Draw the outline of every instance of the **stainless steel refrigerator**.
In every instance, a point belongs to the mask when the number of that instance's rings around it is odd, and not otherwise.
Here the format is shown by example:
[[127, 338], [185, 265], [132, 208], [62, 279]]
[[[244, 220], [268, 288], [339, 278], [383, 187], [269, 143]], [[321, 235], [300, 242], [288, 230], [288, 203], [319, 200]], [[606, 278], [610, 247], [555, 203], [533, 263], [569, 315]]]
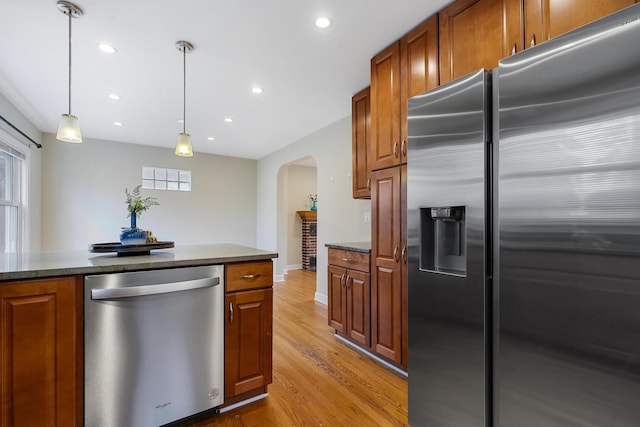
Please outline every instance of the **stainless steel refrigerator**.
[[603, 426], [640, 426], [640, 5], [635, 5], [611, 16], [506, 59], [494, 71], [481, 70], [408, 100], [408, 187], [409, 307], [409, 423], [415, 427], [446, 427], [497, 426], [508, 427]]

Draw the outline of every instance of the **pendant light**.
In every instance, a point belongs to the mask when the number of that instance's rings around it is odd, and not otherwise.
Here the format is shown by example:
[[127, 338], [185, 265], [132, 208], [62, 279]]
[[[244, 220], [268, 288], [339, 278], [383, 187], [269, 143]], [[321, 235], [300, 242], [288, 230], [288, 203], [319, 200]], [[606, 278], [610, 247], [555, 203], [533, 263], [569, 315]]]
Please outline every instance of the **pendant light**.
[[183, 53], [183, 118], [182, 122], [183, 126], [183, 131], [179, 134], [175, 149], [175, 153], [177, 156], [188, 157], [193, 157], [193, 152], [190, 135], [186, 131], [186, 54], [191, 53], [194, 49], [193, 45], [185, 41], [177, 41], [175, 45], [178, 50]]
[[68, 34], [68, 106], [68, 114], [62, 114], [59, 124], [56, 139], [64, 142], [77, 143], [82, 143], [82, 137], [77, 116], [71, 115], [71, 24], [72, 18], [79, 18], [83, 16], [83, 11], [75, 4], [62, 0], [57, 0], [57, 7], [60, 12], [68, 16], [69, 25]]

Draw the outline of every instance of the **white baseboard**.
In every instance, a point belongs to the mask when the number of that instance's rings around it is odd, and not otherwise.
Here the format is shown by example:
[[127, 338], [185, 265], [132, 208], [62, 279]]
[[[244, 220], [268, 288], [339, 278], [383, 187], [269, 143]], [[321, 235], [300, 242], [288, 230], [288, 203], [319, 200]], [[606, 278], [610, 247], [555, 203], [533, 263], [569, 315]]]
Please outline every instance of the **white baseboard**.
[[286, 268], [286, 270], [299, 270], [303, 268], [302, 265], [303, 264], [297, 264], [293, 265], [288, 265]]
[[328, 305], [328, 297], [327, 295], [322, 293], [316, 292], [314, 296], [314, 300], [325, 305]]
[[274, 282], [282, 282], [286, 279], [284, 277], [285, 275], [283, 274], [281, 275], [274, 275]]

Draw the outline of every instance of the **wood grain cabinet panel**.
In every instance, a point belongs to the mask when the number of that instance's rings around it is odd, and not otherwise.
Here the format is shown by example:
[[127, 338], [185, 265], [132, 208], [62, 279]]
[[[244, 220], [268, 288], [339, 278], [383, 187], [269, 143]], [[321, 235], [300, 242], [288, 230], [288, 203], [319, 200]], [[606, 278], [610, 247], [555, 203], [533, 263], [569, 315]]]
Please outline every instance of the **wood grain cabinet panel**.
[[446, 83], [481, 68], [491, 69], [497, 66], [499, 60], [512, 52], [512, 42], [507, 38], [506, 11], [508, 0], [457, 0], [439, 13], [439, 29], [440, 79], [441, 83]]
[[328, 323], [340, 335], [366, 348], [370, 348], [371, 342], [371, 303], [370, 254], [330, 248], [328, 252], [329, 263], [328, 268], [328, 291], [329, 295], [328, 304]]
[[226, 311], [225, 352], [225, 398], [230, 398], [249, 391], [261, 388], [272, 382], [272, 324], [273, 290], [271, 288], [231, 293], [227, 294], [225, 299]]
[[79, 353], [80, 323], [76, 295], [80, 286], [74, 277], [59, 278], [7, 283], [0, 284], [0, 343], [1, 363], [0, 367], [1, 395], [0, 426], [69, 426], [80, 425], [82, 400], [80, 394], [81, 377], [78, 362], [83, 356]]
[[401, 179], [407, 166], [389, 168], [372, 172], [372, 308], [371, 312], [372, 320], [372, 347], [375, 352], [398, 364], [403, 364], [403, 326], [403, 299], [402, 272], [403, 240], [403, 228], [402, 186]]
[[407, 126], [407, 101], [410, 97], [418, 95], [439, 85], [438, 46], [438, 16], [434, 15], [423, 22], [400, 39], [401, 48], [401, 144], [400, 149], [401, 163], [407, 163], [407, 139], [408, 135]]
[[401, 120], [400, 115], [401, 92], [400, 87], [400, 41], [394, 43], [371, 59], [371, 82], [370, 91], [371, 101], [371, 136], [370, 165], [372, 170], [380, 169], [399, 164], [401, 160], [400, 155]]
[[230, 404], [253, 396], [266, 391], [266, 386], [272, 382], [272, 348], [273, 308], [273, 261], [262, 261], [225, 264], [226, 291], [225, 296], [225, 404]]
[[352, 96], [352, 192], [353, 198], [361, 198], [366, 199], [370, 198], [370, 177], [369, 154], [371, 142], [370, 97], [370, 88], [368, 87]]

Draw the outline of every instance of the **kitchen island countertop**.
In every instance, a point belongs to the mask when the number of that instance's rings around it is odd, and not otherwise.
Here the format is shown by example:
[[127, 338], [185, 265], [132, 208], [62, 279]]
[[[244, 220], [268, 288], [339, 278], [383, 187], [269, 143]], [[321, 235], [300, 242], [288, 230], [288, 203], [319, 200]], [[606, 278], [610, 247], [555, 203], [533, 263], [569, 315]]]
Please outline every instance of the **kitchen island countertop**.
[[329, 243], [325, 244], [326, 247], [334, 249], [345, 250], [354, 252], [371, 253], [371, 242], [367, 241], [368, 242], [357, 242], [335, 243]]
[[58, 252], [46, 252], [15, 254], [4, 254], [0, 256], [0, 281], [71, 275], [98, 274], [142, 270], [231, 263], [238, 262], [267, 260], [278, 257], [277, 253], [234, 244], [206, 244], [202, 245], [176, 246], [175, 248], [152, 251], [150, 255], [124, 256], [119, 256], [115, 253], [103, 254], [92, 253], [87, 250], [82, 250]]

